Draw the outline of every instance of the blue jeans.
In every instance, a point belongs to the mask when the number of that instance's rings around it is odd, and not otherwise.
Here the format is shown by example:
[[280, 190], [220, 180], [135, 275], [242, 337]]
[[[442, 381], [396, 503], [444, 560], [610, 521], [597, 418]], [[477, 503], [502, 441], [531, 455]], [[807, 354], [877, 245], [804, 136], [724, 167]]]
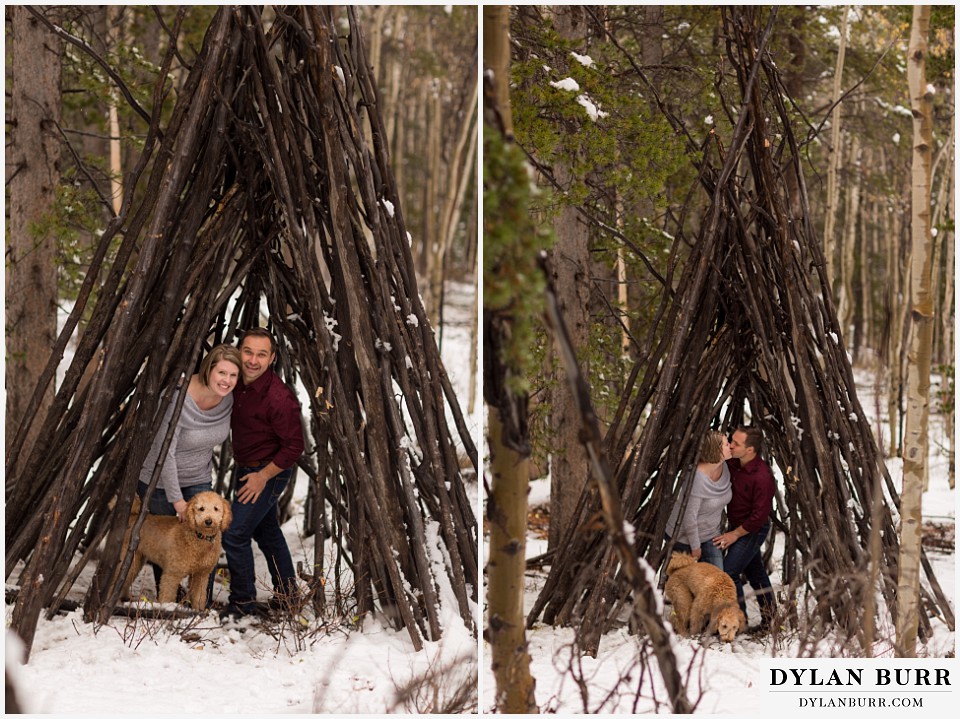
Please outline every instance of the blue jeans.
[[[283, 471], [270, 479], [256, 501], [244, 504], [235, 499], [232, 505], [233, 521], [223, 536], [223, 544], [230, 574], [230, 604], [236, 606], [255, 602], [257, 594], [254, 557], [251, 543], [254, 539], [266, 558], [275, 594], [293, 594], [296, 590], [296, 576], [290, 552], [280, 527], [279, 519], [278, 500], [286, 487], [292, 474], [292, 468]], [[235, 489], [240, 487], [240, 478], [257, 471], [266, 465], [256, 467], [239, 467], [235, 470], [234, 483]]]
[[[150, 514], [169, 516], [176, 516], [176, 511], [172, 504], [167, 498], [164, 490], [156, 486], [152, 495], [148, 506], [148, 510]], [[205, 491], [212, 491], [212, 483], [206, 483], [185, 487], [181, 487], [181, 492], [184, 500], [188, 501], [194, 496]], [[142, 501], [147, 489], [147, 485], [142, 482], [138, 482], [137, 489], [137, 493]]]
[[[176, 511], [173, 505], [167, 498], [164, 489], [156, 487], [151, 496], [147, 509], [150, 514], [165, 516], [176, 516]], [[206, 491], [212, 491], [212, 483], [203, 484], [181, 487], [181, 493], [185, 501], [189, 501], [192, 497]], [[210, 575], [208, 583], [207, 603], [209, 607], [212, 596], [216, 569]], [[162, 570], [157, 564], [150, 563], [152, 567], [158, 594], [160, 579], [162, 575]], [[137, 488], [137, 493], [142, 501], [146, 493], [147, 484], [138, 481]]]
[[[713, 565], [720, 569], [724, 569], [724, 559], [721, 550], [710, 540], [700, 543], [701, 553], [700, 562], [705, 562]], [[690, 553], [691, 549], [690, 545], [676, 541], [673, 546], [674, 551]]]
[[744, 575], [754, 590], [763, 618], [768, 619], [773, 615], [774, 601], [773, 590], [762, 559], [761, 549], [770, 529], [769, 521], [757, 532], [743, 536], [729, 546], [723, 561], [723, 569], [732, 579], [736, 588], [738, 604], [746, 617], [746, 609], [742, 581]]

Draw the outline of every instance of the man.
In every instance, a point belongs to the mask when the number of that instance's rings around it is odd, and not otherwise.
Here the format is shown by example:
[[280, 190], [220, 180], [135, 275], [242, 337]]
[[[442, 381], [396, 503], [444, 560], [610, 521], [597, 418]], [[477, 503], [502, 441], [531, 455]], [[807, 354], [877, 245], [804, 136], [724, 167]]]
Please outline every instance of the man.
[[763, 632], [769, 630], [775, 610], [775, 601], [770, 580], [765, 568], [761, 554], [762, 545], [770, 530], [770, 515], [776, 487], [769, 467], [760, 456], [764, 444], [761, 431], [751, 427], [740, 427], [733, 433], [730, 443], [731, 457], [728, 461], [732, 484], [732, 497], [727, 508], [728, 526], [733, 528], [713, 540], [721, 550], [726, 550], [722, 569], [734, 580], [740, 607], [746, 617], [746, 607], [741, 578], [744, 574], [756, 594], [762, 622], [753, 631]]
[[251, 540], [255, 540], [266, 558], [274, 590], [272, 605], [281, 607], [297, 596], [296, 576], [290, 552], [280, 527], [277, 501], [289, 482], [294, 464], [305, 448], [299, 404], [294, 394], [271, 368], [277, 349], [273, 336], [263, 328], [246, 331], [240, 340], [241, 380], [235, 388], [231, 427], [237, 492], [232, 507], [233, 521], [222, 540], [230, 574], [230, 595], [225, 614], [236, 617], [249, 614], [266, 615], [270, 608], [256, 602], [256, 578]]

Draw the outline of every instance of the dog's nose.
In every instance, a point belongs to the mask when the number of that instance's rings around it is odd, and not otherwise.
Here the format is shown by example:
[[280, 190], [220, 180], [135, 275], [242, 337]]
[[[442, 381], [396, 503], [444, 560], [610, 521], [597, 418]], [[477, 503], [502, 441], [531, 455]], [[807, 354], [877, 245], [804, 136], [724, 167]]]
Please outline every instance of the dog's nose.
[[205, 523], [206, 526], [210, 526], [213, 524], [213, 520], [209, 518], [207, 518], [204, 523]]

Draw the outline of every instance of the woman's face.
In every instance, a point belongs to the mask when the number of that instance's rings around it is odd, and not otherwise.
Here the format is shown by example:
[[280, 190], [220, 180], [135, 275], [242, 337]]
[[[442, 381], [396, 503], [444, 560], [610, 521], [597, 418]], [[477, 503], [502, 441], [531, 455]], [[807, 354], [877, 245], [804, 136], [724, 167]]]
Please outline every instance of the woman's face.
[[208, 387], [218, 395], [224, 397], [232, 392], [237, 382], [240, 372], [240, 368], [232, 362], [228, 360], [221, 360], [214, 365], [210, 372], [208, 383]]
[[722, 456], [724, 460], [730, 459], [732, 455], [731, 450], [730, 444], [727, 438], [725, 436], [722, 442]]

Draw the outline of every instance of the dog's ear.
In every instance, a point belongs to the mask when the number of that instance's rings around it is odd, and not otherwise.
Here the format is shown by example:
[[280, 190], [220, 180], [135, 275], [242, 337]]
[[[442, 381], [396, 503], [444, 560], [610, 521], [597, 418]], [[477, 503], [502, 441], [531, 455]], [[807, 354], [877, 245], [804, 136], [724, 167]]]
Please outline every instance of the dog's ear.
[[232, 522], [232, 507], [231, 502], [221, 497], [222, 510], [221, 531], [226, 531]]

